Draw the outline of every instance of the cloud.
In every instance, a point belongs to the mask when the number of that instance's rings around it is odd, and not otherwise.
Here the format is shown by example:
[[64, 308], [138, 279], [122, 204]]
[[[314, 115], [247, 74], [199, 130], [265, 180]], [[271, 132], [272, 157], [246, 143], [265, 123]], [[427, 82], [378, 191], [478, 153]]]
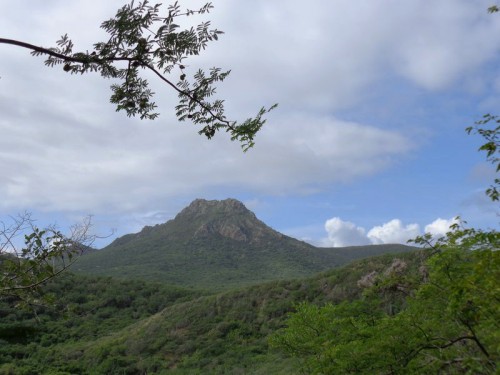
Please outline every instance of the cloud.
[[[380, 0], [361, 4], [346, 0], [325, 1], [313, 0], [307, 4], [307, 18], [302, 4], [292, 1], [268, 1], [238, 2], [221, 0], [207, 19], [227, 33], [198, 57], [189, 61], [189, 68], [219, 66], [233, 71], [218, 91], [227, 100], [228, 116], [241, 120], [253, 115], [261, 105], [280, 104], [258, 136], [256, 148], [243, 155], [238, 144], [228, 142], [227, 134], [219, 134], [210, 143], [196, 134], [197, 129], [189, 124], [178, 124], [172, 113], [177, 97], [162, 85], [152, 84], [162, 116], [154, 122], [141, 122], [115, 113], [109, 102], [109, 83], [97, 75], [73, 76], [43, 66], [43, 58], [30, 56], [27, 50], [3, 45], [0, 87], [0, 177], [0, 209], [15, 212], [26, 208], [47, 211], [145, 215], [160, 209], [170, 212], [182, 197], [206, 196], [215, 191], [295, 196], [323, 191], [333, 186], [374, 175], [402, 160], [418, 146], [405, 128], [406, 116], [396, 119], [402, 125], [398, 132], [382, 123], [346, 120], [371, 105], [365, 98], [374, 96], [389, 109], [394, 97], [384, 95], [392, 90], [377, 90], [377, 83], [394, 84], [394, 92], [400, 93], [399, 86], [429, 90], [442, 90], [459, 81], [464, 74], [491, 60], [500, 47], [500, 39], [491, 37], [500, 31], [496, 17], [488, 16], [481, 4], [467, 0], [445, 0], [432, 8], [423, 0], [399, 2]], [[0, 35], [50, 47], [66, 31], [73, 39], [77, 50], [91, 49], [93, 42], [105, 39], [98, 24], [113, 15], [119, 5], [114, 2], [59, 1], [53, 0], [39, 5], [28, 0], [20, 0], [4, 7]], [[381, 228], [374, 238], [399, 238], [393, 232], [412, 231], [402, 225]], [[338, 236], [348, 227], [340, 225]], [[350, 234], [360, 233], [355, 225]]]
[[459, 222], [460, 221], [455, 218], [447, 219], [443, 219], [439, 218], [433, 222], [425, 226], [425, 233], [429, 233], [433, 235], [434, 237], [438, 237], [446, 235], [446, 233], [450, 231], [450, 226], [454, 224], [458, 224]]
[[[465, 0], [445, 0], [431, 7], [423, 0], [410, 0], [403, 2], [384, 0], [371, 1], [360, 5], [347, 0], [326, 1], [314, 0], [308, 2], [308, 17], [303, 16], [304, 8], [292, 2], [258, 0], [248, 3], [221, 1], [214, 13], [217, 24], [223, 25], [229, 36], [214, 48], [213, 57], [230, 66], [246, 67], [232, 72], [245, 87], [258, 89], [260, 81], [269, 81], [277, 84], [270, 85], [261, 93], [266, 100], [276, 100], [291, 107], [306, 107], [317, 110], [351, 108], [371, 93], [365, 89], [383, 79], [398, 79], [429, 91], [443, 90], [460, 81], [466, 74], [495, 58], [500, 42], [491, 36], [500, 33], [500, 23], [486, 12], [487, 2], [472, 2]], [[251, 32], [254, 37], [241, 42]], [[246, 15], [259, 15], [258, 19]]]
[[391, 19], [397, 19], [398, 33], [401, 39], [394, 50], [393, 60], [394, 66], [400, 74], [424, 88], [431, 90], [437, 90], [442, 89], [450, 85], [467, 72], [479, 66], [489, 59], [493, 58], [498, 48], [497, 41], [489, 41], [492, 31], [499, 32], [499, 24], [486, 13], [487, 4], [482, 5], [465, 1], [442, 1], [430, 11], [422, 1], [412, 1], [399, 4], [392, 10], [400, 16]]
[[406, 243], [410, 239], [415, 237], [420, 234], [420, 228], [418, 224], [409, 224], [404, 226], [400, 219], [394, 219], [380, 226], [375, 226], [367, 233], [367, 237], [375, 244], [400, 243]]
[[158, 202], [166, 202], [183, 194], [194, 196], [225, 187], [257, 193], [278, 194], [292, 194], [319, 191], [333, 183], [349, 181], [381, 171], [414, 147], [408, 139], [400, 134], [357, 123], [338, 120], [334, 117], [311, 117], [301, 113], [278, 114], [266, 125], [258, 136], [256, 148], [244, 154], [237, 143], [231, 143], [223, 132], [210, 142], [198, 135], [187, 124], [142, 122], [135, 120], [111, 121], [110, 110], [98, 107], [85, 113], [63, 110], [50, 112], [43, 103], [32, 102], [25, 108], [16, 110], [12, 99], [3, 96], [0, 105], [5, 114], [0, 124], [6, 131], [0, 140], [0, 168], [7, 173], [0, 175], [1, 208], [28, 207], [32, 209], [102, 213], [142, 210], [146, 212], [157, 210]]
[[353, 245], [365, 245], [370, 243], [370, 241], [367, 237], [364, 228], [356, 226], [353, 222], [344, 221], [337, 217], [335, 217], [326, 221], [325, 228], [328, 234], [328, 238], [323, 241], [326, 246], [341, 247]]
[[[400, 219], [394, 219], [379, 226], [375, 226], [367, 232], [363, 227], [360, 227], [353, 223], [348, 221], [344, 221], [337, 217], [333, 217], [325, 222], [325, 229], [327, 233], [327, 238], [323, 239], [322, 246], [331, 247], [356, 246], [370, 244], [392, 244], [396, 243], [403, 244], [407, 244], [407, 241], [416, 237], [422, 234], [418, 223], [404, 225]], [[439, 218], [425, 226], [424, 233], [430, 233], [436, 237], [444, 236], [448, 231], [451, 225], [458, 222], [455, 218], [445, 219]]]
[[[348, 182], [375, 174], [390, 166], [417, 147], [409, 135], [370, 124], [344, 120], [332, 114], [333, 109], [354, 105], [356, 97], [376, 75], [371, 63], [380, 57], [375, 45], [348, 24], [336, 30], [336, 38], [327, 30], [334, 25], [325, 15], [331, 12], [317, 12], [312, 15], [315, 21], [304, 20], [299, 7], [259, 1], [252, 5], [221, 2], [210, 16], [215, 26], [225, 30], [228, 35], [208, 49], [198, 61], [202, 64], [218, 65], [233, 69], [231, 76], [220, 88], [221, 96], [227, 97], [231, 118], [244, 119], [264, 104], [280, 103], [258, 136], [256, 148], [243, 155], [238, 144], [230, 143], [226, 134], [219, 134], [210, 142], [195, 133], [197, 129], [189, 124], [178, 124], [171, 111], [177, 99], [162, 85], [153, 83], [153, 90], [157, 93], [161, 116], [155, 122], [141, 122], [116, 113], [108, 102], [109, 84], [96, 75], [70, 76], [61, 70], [43, 67], [42, 58], [31, 58], [27, 52], [8, 46], [9, 58], [2, 67], [2, 91], [9, 95], [0, 95], [0, 130], [0, 169], [5, 172], [0, 177], [0, 208], [17, 211], [25, 208], [49, 211], [80, 211], [96, 214], [103, 213], [152, 212], [172, 201], [184, 196], [194, 197], [224, 190], [276, 195], [316, 193], [336, 184]], [[76, 45], [90, 48], [92, 41], [103, 39], [98, 24], [113, 14], [114, 8], [108, 4], [90, 8], [86, 2], [61, 3], [57, 1], [46, 7], [33, 9], [33, 16], [39, 32], [34, 36], [14, 21], [22, 14], [27, 2], [8, 8], [7, 24], [0, 25], [0, 33], [46, 46], [52, 45], [59, 36], [59, 29], [72, 36]], [[344, 30], [361, 45], [354, 50], [349, 38], [338, 38]], [[339, 11], [355, 15], [347, 3], [339, 2]], [[285, 27], [292, 19], [300, 23], [301, 27]], [[251, 7], [263, 12], [248, 12]], [[342, 59], [335, 58], [336, 54], [344, 54]], [[238, 17], [252, 13], [255, 17]]]

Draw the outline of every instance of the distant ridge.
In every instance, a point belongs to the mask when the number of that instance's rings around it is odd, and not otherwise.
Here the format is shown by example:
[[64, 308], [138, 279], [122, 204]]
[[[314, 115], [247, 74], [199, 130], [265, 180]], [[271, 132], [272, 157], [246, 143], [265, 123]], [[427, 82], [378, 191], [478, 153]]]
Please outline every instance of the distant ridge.
[[409, 251], [414, 248], [402, 245], [377, 245], [342, 248], [319, 248], [279, 233], [261, 221], [239, 201], [234, 199], [216, 200], [197, 199], [177, 214], [174, 219], [162, 224], [144, 227], [139, 233], [125, 235], [117, 239], [104, 249], [82, 257], [75, 266], [74, 271], [80, 273], [159, 281], [184, 286], [219, 291], [274, 280], [296, 278], [310, 276], [318, 272], [342, 265], [354, 259], [383, 254]]

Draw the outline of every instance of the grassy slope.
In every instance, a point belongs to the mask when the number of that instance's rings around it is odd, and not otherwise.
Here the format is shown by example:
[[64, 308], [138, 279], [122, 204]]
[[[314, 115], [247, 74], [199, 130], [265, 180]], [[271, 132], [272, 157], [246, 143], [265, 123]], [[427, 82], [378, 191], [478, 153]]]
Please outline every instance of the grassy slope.
[[[197, 297], [190, 300], [170, 304], [160, 312], [127, 326], [94, 337], [86, 336], [81, 339], [73, 338], [52, 346], [36, 347], [30, 359], [17, 361], [15, 366], [46, 366], [38, 369], [46, 373], [51, 369], [67, 370], [71, 373], [115, 373], [224, 374], [293, 374], [293, 360], [268, 350], [267, 341], [269, 335], [283, 326], [287, 313], [293, 310], [295, 304], [302, 301], [312, 301], [319, 304], [353, 299], [361, 293], [355, 282], [373, 270], [382, 270], [393, 260], [393, 254], [357, 261], [340, 269], [332, 270], [308, 279], [287, 281], [277, 281], [221, 294]], [[408, 253], [397, 256], [409, 260], [418, 258], [417, 253]], [[102, 310], [98, 307], [93, 314], [101, 314]], [[74, 324], [80, 324], [77, 319]]]

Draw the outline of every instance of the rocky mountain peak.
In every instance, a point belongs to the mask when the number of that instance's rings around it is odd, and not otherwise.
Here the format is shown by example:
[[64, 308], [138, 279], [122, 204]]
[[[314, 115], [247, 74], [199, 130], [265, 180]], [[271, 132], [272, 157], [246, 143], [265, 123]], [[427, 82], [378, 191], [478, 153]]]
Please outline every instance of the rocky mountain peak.
[[247, 209], [243, 203], [235, 199], [215, 200], [196, 199], [176, 216], [175, 220], [184, 222], [194, 228], [194, 238], [205, 238], [215, 235], [220, 236], [241, 242], [259, 242], [263, 237], [268, 236], [276, 238], [282, 236], [257, 219], [254, 213]]
[[255, 215], [245, 207], [243, 203], [235, 199], [230, 198], [223, 200], [214, 200], [196, 199], [188, 206], [181, 211], [176, 217], [176, 219], [181, 218], [188, 218], [193, 219], [203, 217], [208, 217], [213, 215], [222, 216], [220, 215], [228, 216], [246, 214], [251, 215], [255, 218]]

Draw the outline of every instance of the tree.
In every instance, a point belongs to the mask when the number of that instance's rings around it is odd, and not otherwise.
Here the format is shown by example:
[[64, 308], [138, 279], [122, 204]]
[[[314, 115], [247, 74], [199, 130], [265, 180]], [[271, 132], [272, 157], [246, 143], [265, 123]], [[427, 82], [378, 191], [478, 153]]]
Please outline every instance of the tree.
[[[452, 225], [446, 236], [435, 239], [428, 233], [412, 241], [424, 246], [422, 263], [417, 273], [408, 271], [406, 265], [397, 259], [382, 274], [370, 273], [357, 282], [359, 287], [365, 288], [361, 299], [336, 305], [329, 304], [320, 308], [307, 303], [300, 304], [287, 321], [287, 327], [276, 333], [270, 340], [270, 344], [299, 359], [305, 372], [312, 374], [421, 374], [435, 373], [466, 374], [494, 374], [498, 370], [500, 358], [500, 289], [498, 285], [500, 278], [500, 233], [495, 230], [487, 231], [464, 227], [462, 223]], [[487, 140], [478, 150], [486, 151], [487, 159], [500, 171], [499, 118], [486, 114], [475, 126], [466, 129], [467, 133], [475, 132]], [[499, 200], [498, 188], [500, 181], [497, 177], [494, 184], [485, 192], [494, 202]], [[491, 128], [483, 126], [492, 122], [496, 124]]]
[[90, 218], [85, 219], [81, 224], [72, 226], [68, 237], [52, 225], [41, 230], [28, 212], [13, 218], [10, 223], [0, 222], [0, 298], [10, 298], [19, 305], [27, 306], [42, 303], [41, 289], [43, 285], [69, 268], [92, 244], [96, 237], [90, 234], [91, 223]]
[[[359, 300], [320, 307], [306, 303], [300, 304], [287, 321], [287, 327], [272, 337], [271, 344], [300, 359], [302, 367], [308, 374], [419, 374], [440, 373], [463, 374], [494, 374], [500, 359], [500, 290], [497, 283], [500, 278], [500, 236], [498, 232], [485, 232], [456, 226], [444, 237], [425, 250], [427, 258], [421, 269], [420, 279], [415, 286], [413, 273], [391, 274], [392, 265], [382, 274], [377, 276]], [[402, 305], [394, 310], [394, 301], [398, 299], [400, 289], [409, 294]], [[428, 243], [428, 236], [416, 242]]]
[[46, 55], [45, 65], [53, 67], [62, 65], [63, 70], [72, 74], [83, 74], [91, 72], [98, 72], [105, 78], [110, 78], [119, 82], [111, 85], [112, 94], [109, 101], [116, 105], [116, 111], [125, 111], [128, 117], [139, 115], [141, 119], [154, 119], [158, 116], [156, 103], [152, 101], [154, 94], [150, 89], [148, 80], [141, 76], [142, 71], [149, 71], [178, 94], [179, 102], [175, 108], [178, 121], [189, 120], [202, 127], [199, 133], [211, 139], [217, 131], [223, 130], [229, 133], [232, 140], [240, 141], [245, 151], [254, 145], [254, 137], [266, 121], [262, 117], [277, 105], [266, 108], [262, 107], [254, 118], [250, 118], [240, 123], [228, 119], [225, 114], [224, 99], [211, 99], [216, 92], [215, 84], [227, 78], [230, 72], [215, 67], [206, 72], [200, 69], [194, 74], [192, 82], [188, 80], [186, 58], [197, 55], [206, 48], [209, 42], [216, 41], [223, 32], [216, 29], [210, 29], [210, 21], [203, 22], [198, 25], [184, 30], [176, 23], [179, 18], [208, 13], [214, 6], [209, 2], [197, 10], [186, 9], [182, 11], [177, 1], [165, 9], [159, 4], [151, 5], [145, 0], [136, 5], [134, 1], [118, 10], [114, 18], [104, 21], [100, 26], [110, 35], [108, 40], [95, 43], [93, 51], [73, 52], [74, 44], [67, 35], [63, 35], [54, 48], [46, 48], [16, 40], [0, 38], [0, 44], [7, 44], [30, 49], [33, 56]]

